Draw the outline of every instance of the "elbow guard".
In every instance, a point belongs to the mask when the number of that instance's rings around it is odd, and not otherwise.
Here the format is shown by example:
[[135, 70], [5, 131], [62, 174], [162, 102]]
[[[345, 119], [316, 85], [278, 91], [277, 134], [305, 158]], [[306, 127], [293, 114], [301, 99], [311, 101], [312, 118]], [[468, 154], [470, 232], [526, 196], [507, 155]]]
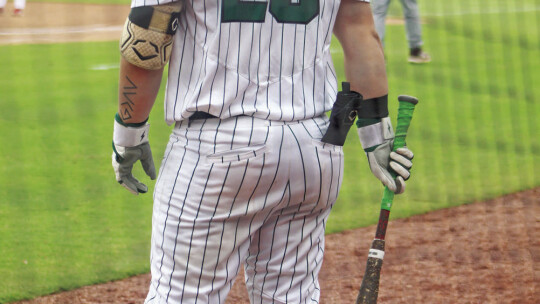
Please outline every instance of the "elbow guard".
[[132, 8], [129, 16], [126, 21], [120, 43], [120, 50], [123, 57], [130, 63], [141, 68], [149, 70], [158, 70], [164, 67], [169, 61], [172, 49], [173, 37], [178, 27], [179, 17], [182, 7], [182, 2], [173, 2], [168, 4], [155, 6], [145, 6]]

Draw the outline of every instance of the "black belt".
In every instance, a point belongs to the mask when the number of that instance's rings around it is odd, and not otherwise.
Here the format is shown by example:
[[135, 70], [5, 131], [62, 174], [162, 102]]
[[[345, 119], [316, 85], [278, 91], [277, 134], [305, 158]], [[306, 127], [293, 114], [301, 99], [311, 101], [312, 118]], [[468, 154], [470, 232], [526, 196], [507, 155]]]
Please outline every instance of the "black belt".
[[196, 111], [189, 117], [189, 121], [204, 119], [215, 118], [219, 118], [211, 114], [204, 112], [200, 111]]

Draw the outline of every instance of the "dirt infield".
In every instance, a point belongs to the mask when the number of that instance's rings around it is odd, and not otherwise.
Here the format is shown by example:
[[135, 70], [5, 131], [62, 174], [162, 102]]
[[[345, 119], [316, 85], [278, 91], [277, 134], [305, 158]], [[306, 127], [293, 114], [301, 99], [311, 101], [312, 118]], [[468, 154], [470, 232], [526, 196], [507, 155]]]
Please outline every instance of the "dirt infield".
[[[425, 303], [429, 304], [482, 303], [507, 303], [534, 304], [540, 302], [540, 187], [495, 199], [389, 222], [387, 247], [382, 276], [379, 303]], [[77, 41], [116, 40], [120, 37], [121, 26], [129, 10], [129, 5], [88, 5], [29, 2], [23, 18], [10, 17], [10, 1], [7, 10], [0, 18], [0, 44], [45, 43]], [[367, 227], [327, 236], [324, 262], [320, 279], [322, 291], [321, 303], [354, 303], [365, 265], [366, 255], [376, 227]], [[119, 281], [83, 288], [16, 303], [33, 304], [58, 303], [63, 304], [142, 303], [146, 295], [150, 277], [146, 274]], [[239, 304], [248, 303], [246, 290], [240, 273], [226, 304]]]
[[[540, 298], [540, 188], [526, 191], [483, 202], [438, 211], [405, 219], [391, 221], [388, 230], [386, 255], [382, 273], [379, 303], [478, 304], [494, 303], [536, 304]], [[369, 246], [376, 227], [367, 227], [327, 236], [325, 257], [320, 278], [322, 294], [320, 303], [354, 303], [361, 279]], [[56, 304], [143, 303], [151, 276], [146, 274], [110, 283], [86, 287], [76, 290], [43, 297], [30, 301], [17, 302], [19, 304]], [[228, 297], [227, 304], [240, 304], [249, 303], [241, 274]]]
[[8, 1], [4, 14], [0, 15], [0, 45], [30, 43], [50, 43], [84, 41], [107, 41], [119, 39], [124, 21], [129, 12], [129, 5], [100, 5], [53, 3], [40, 3], [28, 2], [23, 17], [12, 17], [11, 12], [13, 8], [12, 1]]
[[[118, 40], [121, 34], [122, 26], [129, 11], [129, 5], [102, 5], [58, 3], [28, 3], [23, 17], [11, 17], [13, 6], [12, 1], [8, 1], [4, 14], [0, 14], [0, 45], [34, 43], [47, 43], [89, 41], [103, 41]], [[402, 20], [388, 18], [387, 22], [393, 24], [401, 24]]]

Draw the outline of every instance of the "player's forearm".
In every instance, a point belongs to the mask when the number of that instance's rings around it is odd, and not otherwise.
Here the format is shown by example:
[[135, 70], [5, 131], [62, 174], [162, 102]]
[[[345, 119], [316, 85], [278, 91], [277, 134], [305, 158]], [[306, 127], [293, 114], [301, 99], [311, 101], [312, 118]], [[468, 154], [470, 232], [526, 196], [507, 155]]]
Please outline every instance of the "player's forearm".
[[383, 96], [388, 94], [388, 86], [383, 51], [377, 36], [370, 32], [366, 33], [358, 33], [362, 31], [353, 31], [354, 36], [359, 38], [354, 41], [352, 45], [348, 45], [344, 50], [345, 56], [344, 61], [346, 78], [351, 84], [352, 90], [358, 91], [363, 95], [364, 99], [368, 99]]
[[124, 123], [138, 123], [147, 119], [153, 106], [160, 87], [163, 72], [163, 68], [156, 70], [151, 70], [143, 69], [131, 64], [122, 57], [120, 66], [120, 70], [118, 98], [118, 112], [121, 118]]
[[342, 0], [334, 28], [334, 33], [340, 42], [344, 52], [345, 58], [344, 62], [347, 81], [351, 83], [351, 89], [361, 93], [365, 99], [369, 99], [386, 95], [388, 92], [388, 88], [385, 63], [382, 45], [375, 30], [371, 9], [369, 3], [352, 0]]

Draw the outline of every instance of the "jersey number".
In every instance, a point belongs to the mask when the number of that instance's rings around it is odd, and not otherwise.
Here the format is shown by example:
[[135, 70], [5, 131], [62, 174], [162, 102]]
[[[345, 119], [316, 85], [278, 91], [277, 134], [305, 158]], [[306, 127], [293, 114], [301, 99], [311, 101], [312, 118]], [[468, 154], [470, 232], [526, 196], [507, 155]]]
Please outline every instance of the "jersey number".
[[[270, 4], [269, 11], [277, 22], [282, 23], [307, 24], [319, 14], [319, 0], [269, 0]], [[268, 2], [233, 0], [222, 0], [222, 23], [239, 22], [252, 22], [263, 23], [265, 19]]]

